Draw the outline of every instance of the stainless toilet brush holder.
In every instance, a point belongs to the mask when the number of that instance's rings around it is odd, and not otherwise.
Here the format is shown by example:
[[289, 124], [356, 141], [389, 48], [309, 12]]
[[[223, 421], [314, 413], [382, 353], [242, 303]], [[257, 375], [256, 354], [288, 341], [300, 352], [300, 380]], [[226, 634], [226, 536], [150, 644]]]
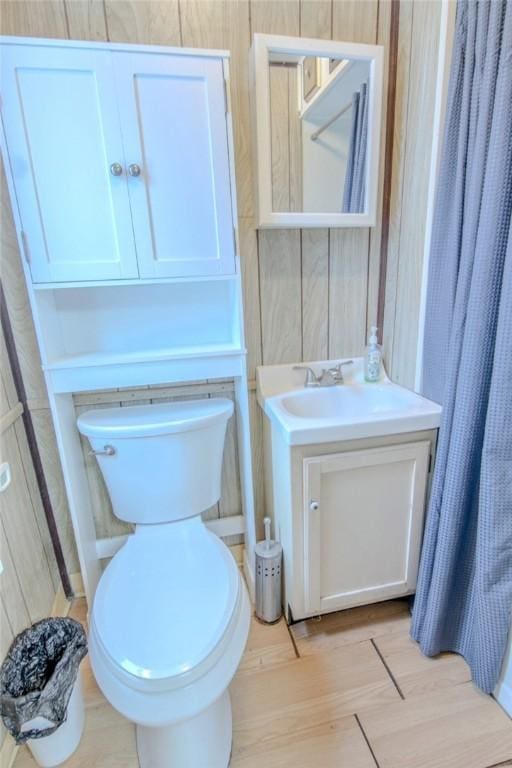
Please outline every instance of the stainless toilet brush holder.
[[282, 547], [280, 543], [270, 539], [270, 518], [264, 518], [265, 530], [265, 540], [257, 543], [255, 547], [256, 574], [255, 585], [255, 611], [257, 618], [266, 623], [273, 623], [279, 620], [282, 614], [281, 580], [282, 562]]

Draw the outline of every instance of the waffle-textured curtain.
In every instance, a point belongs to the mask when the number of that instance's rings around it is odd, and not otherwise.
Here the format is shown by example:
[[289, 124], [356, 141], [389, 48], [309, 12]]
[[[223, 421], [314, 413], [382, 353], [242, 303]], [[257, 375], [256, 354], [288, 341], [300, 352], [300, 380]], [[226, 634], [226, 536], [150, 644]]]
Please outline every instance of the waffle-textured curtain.
[[363, 83], [359, 91], [353, 94], [351, 115], [352, 115], [350, 139], [345, 177], [342, 213], [359, 213], [364, 212], [365, 206], [366, 165], [368, 134], [368, 83]]
[[495, 687], [505, 651], [512, 610], [512, 112], [512, 2], [459, 0], [444, 143], [434, 219], [428, 291], [424, 356], [424, 394], [443, 403], [443, 415], [413, 616], [412, 633], [427, 656], [449, 649], [465, 656], [477, 685], [488, 694]]

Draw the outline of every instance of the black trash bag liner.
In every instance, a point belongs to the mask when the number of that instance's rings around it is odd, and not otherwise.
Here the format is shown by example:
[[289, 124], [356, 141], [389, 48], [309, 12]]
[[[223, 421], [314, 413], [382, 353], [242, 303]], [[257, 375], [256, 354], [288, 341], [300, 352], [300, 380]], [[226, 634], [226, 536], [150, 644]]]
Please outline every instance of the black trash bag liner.
[[[78, 672], [79, 664], [87, 652], [87, 641], [85, 632], [81, 624], [70, 618], [50, 618], [41, 620], [19, 634], [14, 640], [0, 669], [0, 714], [5, 726], [19, 745], [30, 739], [40, 738], [51, 735], [65, 721], [69, 701]], [[49, 727], [21, 732], [23, 725], [38, 716], [44, 717], [53, 724]]]

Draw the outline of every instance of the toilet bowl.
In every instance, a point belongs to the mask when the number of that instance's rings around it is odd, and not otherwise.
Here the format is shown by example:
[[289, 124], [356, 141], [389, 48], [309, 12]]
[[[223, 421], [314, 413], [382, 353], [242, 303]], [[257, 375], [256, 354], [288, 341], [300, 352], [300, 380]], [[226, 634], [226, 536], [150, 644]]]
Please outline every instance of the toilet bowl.
[[200, 513], [219, 501], [223, 450], [227, 422], [233, 411], [232, 401], [222, 398], [165, 404], [104, 409], [83, 413], [78, 420], [79, 431], [87, 436], [97, 456], [117, 517], [136, 524], [134, 533], [106, 567], [98, 586], [91, 611], [89, 645], [91, 665], [100, 689], [114, 708], [136, 724], [137, 744], [141, 768], [226, 768], [230, 758], [232, 735], [231, 709], [228, 688], [242, 656], [249, 631], [250, 609], [246, 588], [227, 546], [202, 523]]

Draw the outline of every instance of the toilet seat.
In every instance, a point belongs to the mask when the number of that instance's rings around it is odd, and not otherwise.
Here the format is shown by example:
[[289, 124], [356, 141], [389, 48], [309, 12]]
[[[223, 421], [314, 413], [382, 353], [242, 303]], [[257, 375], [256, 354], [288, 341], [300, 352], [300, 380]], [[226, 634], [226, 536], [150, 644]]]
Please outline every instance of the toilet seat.
[[240, 577], [237, 567], [229, 551], [217, 537], [206, 529], [200, 517], [167, 524], [141, 526], [111, 561], [100, 580], [94, 602], [91, 620], [91, 630], [114, 672], [130, 687], [147, 690], [168, 690], [191, 682], [206, 671], [228, 631], [239, 599]]
[[98, 637], [92, 611], [89, 637], [89, 656], [94, 675], [103, 694], [116, 710], [137, 725], [157, 728], [170, 726], [194, 718], [217, 701], [226, 691], [239, 665], [248, 637], [251, 611], [246, 587], [239, 575], [240, 586], [232, 618], [221, 641], [210, 656], [190, 672], [169, 679], [153, 680], [140, 678], [123, 671], [120, 666], [109, 657]]

